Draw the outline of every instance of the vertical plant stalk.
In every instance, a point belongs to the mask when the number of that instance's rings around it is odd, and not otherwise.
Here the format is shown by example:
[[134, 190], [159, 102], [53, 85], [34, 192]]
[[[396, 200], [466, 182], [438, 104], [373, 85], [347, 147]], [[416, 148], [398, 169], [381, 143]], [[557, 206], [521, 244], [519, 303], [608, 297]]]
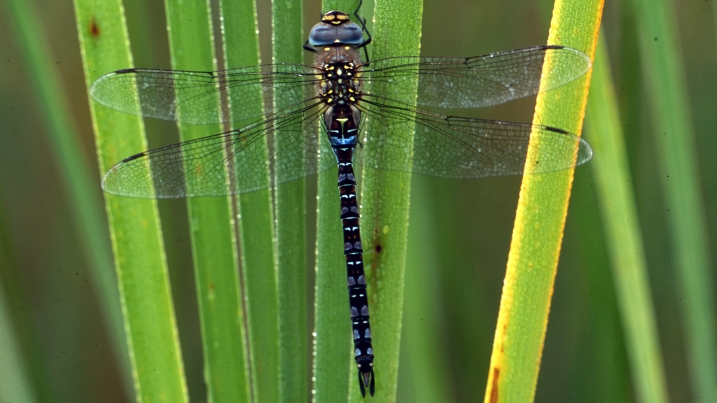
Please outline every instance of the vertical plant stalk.
[[406, 264], [410, 271], [405, 280], [405, 302], [403, 312], [403, 321], [398, 394], [402, 401], [431, 402], [450, 402], [457, 392], [449, 386], [454, 382], [452, 369], [455, 365], [455, 357], [445, 353], [446, 317], [441, 301], [445, 300], [440, 288], [442, 272], [436, 268], [447, 266], [441, 265], [440, 250], [451, 240], [445, 240], [441, 243], [437, 242], [436, 235], [446, 223], [439, 211], [443, 206], [436, 200], [450, 203], [455, 194], [448, 192], [441, 194], [447, 187], [430, 186], [427, 178], [415, 178], [412, 182], [412, 196], [416, 202], [411, 204], [411, 217], [421, 217], [412, 221], [409, 233]]
[[[82, 245], [86, 245], [85, 261], [103, 313], [104, 326], [108, 329], [114, 352], [119, 362], [123, 382], [127, 393], [131, 395], [133, 389], [117, 284], [113, 270], [113, 258], [102, 211], [102, 201], [98, 193], [99, 184], [91, 174], [93, 168], [83, 153], [76, 124], [71, 118], [72, 114], [68, 107], [69, 103], [66, 91], [60, 84], [61, 80], [47, 44], [45, 29], [41, 24], [33, 3], [19, 0], [8, 1], [5, 7], [11, 15], [10, 21], [18, 39], [27, 70], [31, 76], [37, 102], [41, 109], [47, 128], [44, 132], [51, 145], [50, 149], [56, 158], [55, 167], [61, 177], [73, 217], [74, 229]], [[25, 333], [26, 326], [20, 325], [22, 319], [12, 321], [19, 325], [21, 343], [28, 347], [33, 337]], [[12, 299], [10, 306], [18, 307], [27, 305], [14, 299], [22, 295], [21, 289], [7, 290]], [[35, 368], [32, 372], [38, 390], [42, 390], [39, 371]], [[31, 369], [45, 361], [40, 357], [32, 357], [30, 352]], [[25, 314], [11, 310], [11, 317]], [[41, 401], [51, 398], [40, 393]]]
[[[275, 211], [279, 324], [279, 400], [286, 402], [303, 401], [308, 395], [308, 332], [307, 291], [305, 179], [299, 179], [285, 183], [275, 188]], [[304, 41], [302, 26], [302, 1], [290, 0], [272, 1], [272, 63], [302, 63], [304, 52], [301, 45]], [[276, 92], [274, 96], [275, 110], [301, 101], [304, 99], [292, 99], [291, 92], [286, 93]], [[280, 131], [274, 135], [276, 153], [284, 147], [296, 146], [291, 144], [284, 145], [285, 137]], [[282, 164], [292, 164], [289, 170], [304, 170], [303, 158], [298, 158], [294, 161], [282, 161]], [[283, 172], [276, 172], [276, 182], [282, 182], [280, 176]]]
[[[39, 19], [33, 9], [33, 4], [17, 0], [12, 0], [8, 4], [26, 61], [28, 72], [32, 75], [38, 102], [46, 119], [51, 150], [55, 153], [57, 169], [61, 174], [67, 194], [71, 201], [69, 205], [74, 216], [73, 221], [82, 244], [87, 246], [87, 264], [93, 277], [93, 286], [97, 287], [96, 293], [100, 299], [104, 318], [114, 344], [115, 353], [119, 356], [123, 356], [127, 353], [117, 290], [113, 272], [111, 251], [106, 235], [101, 212], [102, 201], [97, 195], [98, 184], [90, 173], [90, 164], [81, 152], [82, 148], [75, 123], [69, 118], [72, 114], [68, 109], [69, 102], [63, 88], [59, 84], [61, 80], [50, 55], [43, 32], [43, 27], [36, 23]], [[123, 374], [129, 375], [129, 362], [125, 359], [120, 359], [125, 370]]]
[[617, 299], [621, 315], [632, 375], [638, 401], [645, 402], [663, 403], [669, 401], [657, 328], [635, 202], [630, 184], [632, 184], [613, 84], [609, 69], [609, 57], [604, 40], [598, 46], [594, 65], [593, 88], [589, 97], [586, 120], [596, 157], [592, 164], [592, 171], [596, 180], [602, 218], [606, 231], [606, 241], [609, 249]]
[[[374, 350], [377, 358], [374, 365], [376, 380], [376, 394], [372, 399], [379, 402], [395, 400], [403, 300], [403, 287], [410, 188], [410, 175], [405, 173], [371, 170], [364, 170], [362, 193], [359, 200], [361, 207], [361, 226], [372, 328]], [[321, 396], [321, 401], [342, 401], [346, 399], [345, 379], [348, 375], [348, 392], [351, 401], [362, 401], [355, 363], [350, 358], [350, 326], [346, 301], [345, 275], [331, 275], [346, 265], [336, 241], [341, 238], [335, 170], [331, 171], [319, 178], [319, 206], [317, 272], [317, 328], [315, 358], [316, 396], [326, 390], [326, 394]], [[397, 0], [380, 2], [375, 11], [377, 24], [373, 33], [375, 58], [419, 53], [422, 8], [421, 3]], [[407, 104], [415, 104], [416, 80], [406, 80], [402, 93], [407, 99], [399, 99]], [[342, 7], [337, 7], [336, 2], [324, 2], [324, 11], [337, 9], [351, 14], [353, 20], [356, 4], [341, 3]], [[339, 355], [336, 360], [344, 367], [337, 372], [325, 371], [332, 366], [327, 358], [331, 354], [330, 347]], [[366, 165], [383, 164], [375, 157], [367, 156]], [[381, 158], [406, 158], [402, 156], [384, 154]], [[382, 89], [374, 85], [370, 92], [380, 94]], [[342, 400], [329, 400], [329, 395]], [[369, 121], [367, 130], [373, 130]], [[327, 381], [328, 376], [336, 381]], [[330, 301], [336, 302], [332, 307]]]
[[[380, 402], [390, 402], [395, 401], [402, 320], [408, 226], [411, 177], [410, 173], [365, 168], [371, 166], [385, 166], [387, 161], [401, 160], [408, 167], [412, 163], [403, 152], [386, 148], [380, 155], [367, 153], [364, 164], [360, 203], [361, 211], [362, 238], [364, 242], [365, 263], [375, 359], [374, 365], [377, 389], [374, 399]], [[374, 14], [372, 57], [378, 59], [395, 56], [420, 54], [420, 43], [422, 28], [422, 2], [403, 0], [388, 0], [376, 3]], [[372, 82], [369, 92], [401, 102], [405, 105], [416, 105], [417, 78], [400, 82], [398, 90], [395, 85], [391, 87], [391, 92], [379, 82]], [[351, 376], [351, 401], [362, 401], [356, 377]], [[377, 121], [368, 119], [366, 129], [369, 136], [382, 130]], [[413, 139], [413, 128], [406, 124], [407, 133], [386, 133]]]
[[[232, 198], [197, 198], [187, 200], [190, 220], [197, 287], [201, 315], [203, 341], [205, 356], [205, 373], [210, 401], [250, 401], [253, 396], [264, 396], [250, 386], [252, 378], [247, 379], [246, 368], [253, 369], [256, 362], [265, 363], [267, 360], [256, 360], [252, 354], [249, 364], [245, 362], [246, 356], [245, 345], [252, 335], [247, 336], [243, 327], [250, 321], [244, 314], [239, 286], [234, 218]], [[173, 69], [212, 71], [216, 69], [210, 6], [208, 1], [177, 2], [169, 0], [166, 4], [170, 45]], [[209, 136], [223, 131], [219, 124], [198, 126], [180, 125], [180, 134], [183, 141]], [[244, 253], [241, 257], [244, 269], [255, 264]], [[253, 24], [254, 12], [248, 12], [245, 19]], [[264, 225], [271, 234], [271, 219], [265, 219]], [[216, 101], [217, 117], [221, 113], [219, 97]], [[267, 272], [273, 276], [273, 266], [270, 262]], [[268, 239], [268, 251], [272, 251], [271, 235]], [[248, 342], [252, 353], [258, 347]], [[266, 239], [257, 234], [255, 241]], [[267, 295], [267, 301], [271, 302], [271, 295]], [[256, 64], [256, 52], [252, 64]], [[269, 260], [274, 254], [268, 252]], [[261, 283], [252, 281], [255, 286]], [[268, 209], [268, 201], [264, 205]]]
[[[244, 295], [245, 332], [248, 349], [248, 364], [251, 399], [257, 402], [284, 401], [280, 398], [279, 337], [279, 319], [277, 285], [276, 249], [274, 228], [275, 220], [272, 209], [270, 172], [267, 164], [264, 179], [265, 189], [237, 195], [236, 204], [240, 251], [241, 284]], [[224, 59], [226, 69], [258, 65], [260, 60], [255, 5], [253, 1], [221, 0], [221, 7]], [[230, 106], [235, 96], [252, 96], [258, 106], [256, 110], [261, 111], [263, 107], [261, 89], [257, 88], [255, 93], [241, 92], [230, 86], [227, 90]], [[244, 161], [237, 161], [235, 168], [237, 185], [241, 190], [245, 173], [257, 168], [243, 165]], [[268, 146], [266, 137], [253, 143], [264, 155], [264, 160], [268, 161]], [[227, 130], [240, 128], [245, 122], [233, 121]]]
[[[156, 202], [105, 195], [105, 202], [114, 254], [122, 308], [137, 401], [156, 401], [187, 402], [188, 399], [171, 295]], [[87, 87], [103, 73], [132, 66], [132, 61], [121, 1], [75, 0], [75, 7], [77, 26]], [[105, 172], [114, 164], [126, 157], [146, 149], [143, 124], [140, 118], [120, 113], [98, 105], [89, 100], [101, 173]]]
[[[573, 176], [573, 169], [553, 173], [523, 176], [497, 325], [485, 398], [485, 403], [502, 402], [526, 402], [534, 399], [556, 272]], [[565, 1], [560, 0], [555, 3], [548, 44], [569, 46], [583, 51], [592, 58], [595, 50], [603, 3], [599, 0]], [[538, 95], [533, 123], [559, 127], [574, 133], [580, 133], [586, 104], [590, 75], [589, 71], [585, 76], [567, 85]], [[540, 159], [540, 144], [531, 143], [525, 169]], [[546, 60], [543, 72], [543, 80], [552, 80], [550, 60]]]
[[[5, 292], [5, 286], [0, 277], [0, 323], [4, 323], [0, 328], [0, 349], [3, 353], [3, 366], [11, 370], [3, 371], [3, 376], [0, 380], [0, 399], [10, 402], [15, 401], [31, 402], [38, 401], [38, 391], [34, 386], [31, 368], [28, 368], [27, 361], [23, 356], [23, 343], [20, 341], [15, 327], [10, 325], [14, 322], [10, 311], [9, 300]], [[9, 252], [3, 239], [0, 239], [0, 264], [6, 265], [10, 263]], [[4, 222], [0, 221], [0, 233], [5, 232]]]
[[[315, 291], [315, 317], [313, 377], [314, 377], [313, 394], [315, 403], [346, 402], [349, 391], [349, 379], [355, 375], [355, 366], [352, 359], [351, 338], [351, 323], [348, 317], [348, 304], [344, 282], [345, 261], [338, 241], [342, 236], [341, 222], [338, 218], [338, 199], [335, 170], [331, 169], [319, 175], [317, 209], [316, 282]], [[321, 137], [325, 133], [319, 133]]]
[[687, 87], [672, 3], [663, 1], [632, 0], [637, 27], [642, 70], [646, 86], [660, 164], [658, 170], [667, 209], [666, 216], [673, 244], [681, 309], [692, 395], [692, 400], [717, 401], [717, 319], [714, 308], [716, 294], [714, 270], [711, 262], [706, 224], [707, 220], [702, 198], [694, 131], [692, 125]]

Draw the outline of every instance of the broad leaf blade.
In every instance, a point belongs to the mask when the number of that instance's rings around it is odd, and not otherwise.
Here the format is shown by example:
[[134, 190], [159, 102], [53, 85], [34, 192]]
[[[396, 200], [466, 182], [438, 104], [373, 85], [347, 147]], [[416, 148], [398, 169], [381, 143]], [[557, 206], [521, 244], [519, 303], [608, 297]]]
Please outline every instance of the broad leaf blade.
[[[138, 400], [184, 402], [188, 400], [169, 284], [156, 202], [152, 200], [137, 200], [106, 195], [106, 208], [109, 220], [122, 306]], [[77, 0], [75, 4], [78, 31], [83, 58], [87, 87], [103, 73], [132, 66], [132, 62], [121, 1], [91, 1]], [[125, 157], [147, 148], [141, 119], [114, 111], [90, 101], [101, 172], [105, 172], [113, 165]]]

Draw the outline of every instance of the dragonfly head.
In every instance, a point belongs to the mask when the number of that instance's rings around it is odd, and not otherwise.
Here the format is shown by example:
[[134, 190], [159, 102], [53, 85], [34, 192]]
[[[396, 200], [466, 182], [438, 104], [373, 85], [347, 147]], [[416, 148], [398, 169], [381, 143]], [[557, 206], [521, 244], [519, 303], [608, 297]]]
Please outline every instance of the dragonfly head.
[[315, 25], [310, 32], [308, 41], [311, 46], [318, 47], [343, 45], [356, 46], [361, 45], [364, 41], [364, 37], [362, 29], [359, 25], [351, 21], [348, 14], [340, 11], [329, 11], [322, 16], [321, 21]]

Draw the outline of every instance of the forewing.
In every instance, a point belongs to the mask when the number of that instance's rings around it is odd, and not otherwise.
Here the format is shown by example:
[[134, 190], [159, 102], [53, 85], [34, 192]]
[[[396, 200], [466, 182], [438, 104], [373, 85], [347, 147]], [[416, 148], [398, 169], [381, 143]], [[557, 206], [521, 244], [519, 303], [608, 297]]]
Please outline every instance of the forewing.
[[[591, 65], [590, 59], [583, 53], [575, 49], [558, 46], [542, 46], [530, 48], [499, 52], [478, 56], [464, 58], [458, 57], [402, 57], [390, 58], [373, 61], [364, 69], [363, 79], [373, 82], [378, 81], [396, 83], [418, 76], [418, 95], [417, 102], [420, 106], [446, 108], [476, 108], [499, 104], [555, 88], [571, 81], [585, 74]], [[541, 89], [540, 84], [543, 65], [546, 60], [554, 78]]]
[[[165, 120], [171, 120], [193, 124], [204, 124], [228, 121], [236, 121], [259, 118], [265, 112], [271, 112], [273, 108], [272, 99], [274, 92], [286, 94], [294, 99], [303, 99], [304, 93], [303, 88], [314, 83], [316, 71], [311, 67], [293, 64], [276, 64], [238, 68], [214, 72], [177, 71], [154, 69], [125, 69], [106, 74], [93, 83], [90, 92], [93, 98], [101, 104], [126, 113]], [[231, 88], [231, 99], [226, 103], [224, 94]], [[224, 114], [217, 108], [222, 101]]]

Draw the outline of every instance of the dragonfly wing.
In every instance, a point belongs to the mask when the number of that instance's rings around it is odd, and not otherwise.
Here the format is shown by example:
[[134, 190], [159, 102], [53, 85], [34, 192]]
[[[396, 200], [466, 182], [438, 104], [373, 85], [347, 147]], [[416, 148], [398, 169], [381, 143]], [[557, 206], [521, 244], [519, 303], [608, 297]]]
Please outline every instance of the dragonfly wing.
[[[546, 91], [565, 84], [585, 74], [592, 64], [589, 57], [579, 50], [560, 46], [542, 46], [530, 48], [506, 51], [465, 58], [459, 57], [402, 57], [390, 58], [373, 61], [364, 70], [364, 81], [398, 83], [418, 77], [418, 94], [417, 103], [422, 106], [445, 108], [477, 108], [504, 103], [516, 99], [536, 94], [541, 90]], [[544, 62], [548, 62], [554, 78], [541, 89], [540, 85]]]
[[171, 120], [193, 124], [204, 124], [228, 121], [236, 121], [259, 118], [267, 111], [273, 110], [273, 93], [280, 92], [294, 99], [306, 99], [304, 87], [311, 86], [315, 79], [316, 69], [307, 66], [292, 64], [274, 64], [239, 68], [213, 72], [180, 71], [153, 69], [126, 69], [108, 73], [94, 82], [90, 90], [91, 96], [101, 104], [126, 113], [165, 120]]
[[[316, 122], [320, 117], [322, 112], [316, 99], [285, 108], [239, 129], [140, 153], [125, 159], [110, 169], [105, 175], [102, 182], [103, 189], [112, 194], [140, 198], [174, 198], [198, 196], [218, 196], [255, 191], [272, 185], [289, 181], [327, 169], [336, 164], [332, 156], [318, 150], [322, 143], [315, 129]], [[292, 161], [301, 161], [298, 168]], [[279, 135], [282, 141], [276, 142]]]
[[[374, 168], [402, 171], [447, 178], [474, 178], [551, 172], [569, 168], [587, 162], [593, 154], [589, 145], [577, 136], [557, 128], [519, 123], [448, 116], [417, 108], [415, 115], [408, 106], [392, 102], [393, 106], [382, 105], [379, 112], [366, 107], [362, 112], [370, 119], [376, 119], [371, 131], [364, 134], [362, 143], [363, 147], [358, 154], [372, 153], [379, 156], [380, 165]], [[540, 149], [541, 159], [526, 169], [525, 165], [528, 145], [532, 137]], [[365, 165], [365, 155], [358, 155], [356, 161]], [[389, 158], [380, 158], [381, 154], [387, 155], [391, 154]], [[405, 163], [412, 159], [412, 164]]]

